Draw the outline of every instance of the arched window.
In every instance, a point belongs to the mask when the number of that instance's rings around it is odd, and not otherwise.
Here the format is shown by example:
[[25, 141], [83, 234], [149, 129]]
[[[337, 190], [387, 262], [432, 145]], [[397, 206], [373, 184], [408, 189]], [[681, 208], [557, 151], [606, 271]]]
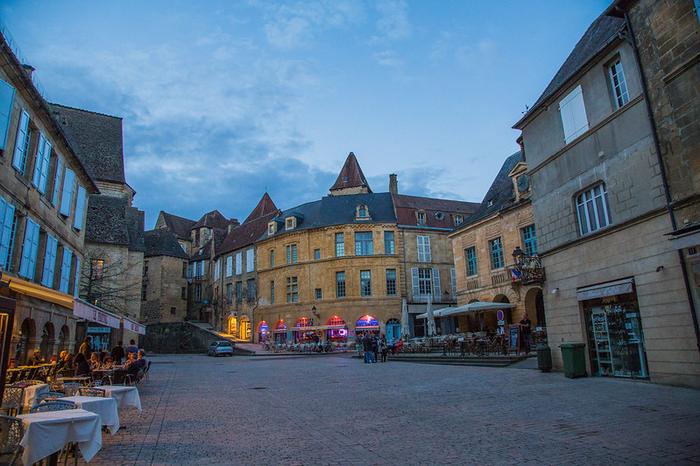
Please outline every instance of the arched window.
[[279, 320], [276, 325], [275, 328], [275, 330], [282, 331], [286, 330], [287, 326], [284, 320]]
[[365, 315], [358, 319], [355, 325], [359, 328], [379, 328], [379, 324], [378, 320], [374, 317], [370, 315]]
[[368, 207], [364, 204], [361, 204], [356, 207], [356, 218], [359, 219], [369, 219], [370, 216]]
[[262, 320], [264, 321], [259, 322], [258, 327], [258, 332], [262, 334], [268, 334], [269, 332], [269, 327], [266, 321]]
[[343, 326], [345, 325], [345, 321], [340, 317], [336, 315], [334, 315], [327, 321], [327, 325], [332, 326]]
[[611, 223], [609, 209], [607, 191], [604, 183], [600, 183], [580, 193], [576, 197], [576, 208], [580, 234], [585, 235], [606, 227]]
[[295, 327], [302, 328], [311, 326], [310, 320], [306, 317], [300, 317], [296, 322]]

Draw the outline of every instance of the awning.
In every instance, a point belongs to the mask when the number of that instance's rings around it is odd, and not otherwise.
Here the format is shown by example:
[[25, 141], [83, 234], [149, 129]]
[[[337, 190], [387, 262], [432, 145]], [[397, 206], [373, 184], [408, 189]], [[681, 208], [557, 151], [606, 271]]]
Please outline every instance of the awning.
[[80, 299], [76, 298], [74, 301], [73, 310], [74, 315], [90, 321], [98, 323], [114, 328], [120, 329], [121, 317], [107, 311]]
[[138, 323], [126, 318], [123, 318], [124, 326], [124, 330], [129, 330], [136, 333], [140, 335], [144, 335], [146, 334], [146, 330], [145, 326], [139, 323]]
[[[460, 306], [443, 308], [433, 311], [434, 317], [445, 317], [453, 315], [484, 311], [510, 309], [515, 308], [517, 305], [510, 303], [484, 302], [475, 302]], [[416, 316], [416, 318], [427, 319], [427, 312]]]
[[633, 277], [619, 280], [581, 288], [577, 288], [577, 301], [583, 301], [618, 295], [631, 293], [633, 290], [634, 281]]
[[73, 309], [73, 296], [67, 294], [15, 277], [3, 274], [2, 281], [9, 284], [9, 289], [19, 294], [28, 296], [59, 305], [68, 309]]

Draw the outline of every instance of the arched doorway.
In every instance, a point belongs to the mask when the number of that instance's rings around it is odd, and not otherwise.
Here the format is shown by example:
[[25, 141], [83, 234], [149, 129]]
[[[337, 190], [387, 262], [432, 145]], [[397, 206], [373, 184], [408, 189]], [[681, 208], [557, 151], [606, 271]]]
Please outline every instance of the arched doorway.
[[238, 320], [236, 316], [232, 315], [228, 317], [227, 324], [227, 333], [230, 335], [234, 336], [237, 334], [238, 326]]
[[51, 357], [53, 353], [54, 337], [55, 337], [54, 330], [54, 326], [52, 322], [47, 322], [42, 329], [42, 333], [39, 347], [42, 358], [46, 361], [50, 361]]
[[63, 325], [59, 333], [58, 344], [58, 351], [69, 351], [69, 346], [70, 330], [67, 325]]
[[251, 332], [251, 328], [250, 319], [246, 316], [241, 316], [239, 324], [239, 339], [242, 339], [248, 341], [250, 340]]
[[266, 342], [269, 338], [270, 330], [269, 332], [269, 327], [266, 321], [265, 322], [264, 320], [259, 322], [257, 331], [258, 337], [258, 342]]
[[21, 324], [19, 341], [16, 350], [15, 356], [18, 365], [26, 363], [31, 355], [33, 351], [32, 345], [34, 344], [36, 332], [36, 328], [34, 320], [27, 317]]
[[275, 326], [274, 334], [275, 338], [275, 342], [281, 344], [286, 343], [287, 339], [287, 325], [284, 320], [279, 320]]
[[326, 330], [326, 340], [338, 343], [343, 343], [347, 342], [347, 338], [348, 334], [346, 322], [340, 317], [334, 314], [326, 323], [330, 328]]
[[525, 297], [525, 309], [528, 316], [532, 323], [533, 327], [539, 327], [546, 328], [546, 321], [543, 297], [543, 292], [541, 288], [531, 288], [527, 293]]
[[355, 334], [357, 335], [369, 332], [374, 333], [378, 333], [380, 329], [379, 322], [375, 317], [367, 314], [358, 319], [355, 324]]
[[392, 318], [387, 321], [386, 326], [386, 336], [387, 342], [396, 341], [401, 338], [401, 324], [399, 320]]
[[308, 331], [305, 329], [312, 326], [311, 321], [308, 317], [303, 316], [298, 318], [295, 324], [294, 331], [294, 337], [295, 343], [299, 343], [310, 342], [314, 340], [314, 334], [312, 331]]

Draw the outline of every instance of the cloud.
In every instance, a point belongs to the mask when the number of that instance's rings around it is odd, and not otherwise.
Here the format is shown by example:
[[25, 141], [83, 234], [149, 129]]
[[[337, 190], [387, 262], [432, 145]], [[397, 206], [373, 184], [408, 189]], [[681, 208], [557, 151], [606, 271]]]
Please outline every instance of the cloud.
[[412, 29], [408, 14], [408, 8], [405, 2], [401, 0], [384, 0], [376, 2], [375, 6], [379, 16], [376, 25], [378, 35], [376, 39], [382, 39], [390, 41], [396, 41], [405, 39], [411, 35]]
[[384, 50], [374, 53], [373, 57], [379, 65], [391, 68], [398, 68], [402, 67], [404, 63], [402, 59], [398, 57], [397, 53], [392, 50]]

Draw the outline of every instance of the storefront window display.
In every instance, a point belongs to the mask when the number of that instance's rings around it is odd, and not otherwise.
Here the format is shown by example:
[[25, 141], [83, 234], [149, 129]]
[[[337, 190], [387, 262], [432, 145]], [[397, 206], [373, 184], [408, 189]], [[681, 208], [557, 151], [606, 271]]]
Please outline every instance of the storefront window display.
[[327, 321], [327, 325], [333, 328], [326, 330], [326, 340], [334, 342], [343, 343], [347, 341], [348, 333], [347, 327], [345, 321], [341, 317], [337, 316], [333, 316]]
[[287, 327], [286, 323], [282, 320], [277, 322], [275, 327], [274, 336], [275, 342], [281, 344], [286, 343], [287, 339]]
[[356, 321], [355, 327], [355, 331], [356, 335], [367, 332], [378, 333], [380, 329], [379, 323], [377, 319], [370, 315], [365, 315]]
[[258, 341], [261, 342], [266, 342], [269, 338], [270, 334], [269, 327], [266, 321], [261, 321], [258, 325]]
[[640, 315], [635, 295], [631, 294], [604, 297], [600, 299], [584, 301], [584, 308], [592, 368], [593, 373], [600, 376], [607, 376], [633, 378], [648, 378], [648, 372], [644, 344], [644, 340]]

